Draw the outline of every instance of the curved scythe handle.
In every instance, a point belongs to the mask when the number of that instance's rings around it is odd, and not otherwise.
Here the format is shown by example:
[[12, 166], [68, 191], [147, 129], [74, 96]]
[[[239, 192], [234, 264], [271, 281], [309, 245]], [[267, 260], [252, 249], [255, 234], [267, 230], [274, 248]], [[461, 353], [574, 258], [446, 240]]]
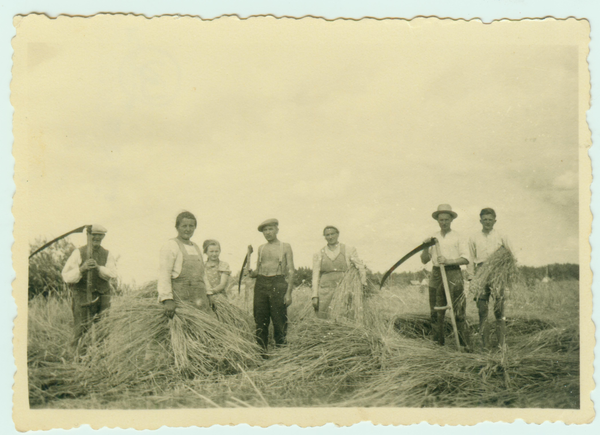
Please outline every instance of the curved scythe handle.
[[381, 281], [380, 286], [380, 290], [383, 286], [383, 285], [392, 272], [404, 262], [417, 253], [434, 245], [435, 245], [435, 239], [431, 239], [430, 241], [422, 244], [408, 253], [392, 266], [384, 275]]
[[54, 243], [72, 234], [77, 233], [81, 233], [90, 225], [84, 225], [68, 232], [50, 241], [43, 245], [32, 253], [31, 255], [30, 253], [29, 259], [30, 259], [36, 254], [40, 252], [48, 247]]

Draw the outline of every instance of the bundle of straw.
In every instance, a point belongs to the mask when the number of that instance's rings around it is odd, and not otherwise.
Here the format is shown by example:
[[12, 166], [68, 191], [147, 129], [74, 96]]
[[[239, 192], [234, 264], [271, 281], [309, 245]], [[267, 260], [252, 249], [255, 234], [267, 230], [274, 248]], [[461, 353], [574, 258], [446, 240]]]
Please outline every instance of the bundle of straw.
[[362, 286], [358, 270], [352, 266], [345, 272], [343, 277], [336, 289], [329, 307], [329, 318], [334, 319], [343, 319], [352, 320], [363, 326], [365, 318], [364, 314], [363, 293]]
[[244, 337], [249, 340], [253, 340], [254, 328], [254, 321], [250, 314], [229, 302], [224, 295], [216, 295], [212, 300], [214, 307], [214, 311], [219, 321], [220, 321], [226, 325], [231, 326], [237, 331], [243, 333]]
[[137, 294], [138, 297], [150, 298], [157, 299], [158, 297], [158, 285], [157, 280], [155, 280], [144, 283]]
[[480, 267], [470, 285], [470, 289], [476, 298], [485, 291], [486, 287], [490, 287], [492, 296], [497, 299], [505, 297], [505, 289], [511, 288], [516, 281], [518, 276], [518, 272], [516, 260], [511, 252], [504, 247], [500, 247], [497, 251], [492, 254], [484, 264]]
[[150, 393], [179, 379], [210, 375], [218, 371], [225, 373], [237, 373], [240, 367], [252, 367], [260, 362], [258, 346], [248, 336], [248, 329], [239, 329], [237, 325], [223, 323], [215, 316], [186, 304], [179, 304], [174, 319], [167, 319], [163, 314], [162, 308], [154, 301], [142, 298], [122, 297], [111, 309], [108, 315], [96, 325], [96, 342], [89, 347], [78, 381], [92, 390], [106, 394], [120, 392], [131, 387], [144, 387], [143, 393]]
[[293, 290], [293, 301], [292, 305], [288, 307], [287, 313], [288, 317], [288, 322], [293, 324], [298, 323], [308, 318], [314, 318], [316, 314], [312, 305], [312, 287], [306, 283], [302, 283]]

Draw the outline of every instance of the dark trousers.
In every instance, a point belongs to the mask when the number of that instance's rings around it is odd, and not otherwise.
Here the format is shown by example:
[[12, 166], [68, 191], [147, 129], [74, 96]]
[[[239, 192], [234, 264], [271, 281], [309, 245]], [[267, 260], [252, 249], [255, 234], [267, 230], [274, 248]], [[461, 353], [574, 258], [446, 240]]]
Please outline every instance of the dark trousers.
[[[489, 337], [490, 333], [487, 323], [489, 307], [489, 301], [491, 294], [491, 288], [487, 285], [483, 293], [478, 296], [477, 300], [477, 304], [479, 316], [479, 330], [481, 337], [481, 344], [484, 349], [489, 345], [490, 341]], [[506, 330], [504, 314], [504, 289], [499, 289], [497, 293], [494, 297], [494, 304], [493, 308], [496, 321], [496, 333], [499, 346], [503, 346], [505, 342], [505, 328]]]
[[[466, 298], [464, 292], [464, 286], [462, 273], [459, 267], [446, 267], [446, 274], [458, 331], [460, 341], [462, 345], [470, 347], [470, 339], [466, 323]], [[445, 341], [444, 332], [445, 310], [436, 311], [434, 307], [442, 307], [447, 305], [447, 301], [442, 279], [441, 272], [439, 267], [434, 267], [431, 275], [429, 286], [429, 297], [432, 325], [435, 332], [435, 338], [441, 346]]]
[[271, 320], [273, 321], [275, 342], [277, 346], [283, 345], [285, 343], [287, 328], [287, 308], [284, 302], [284, 297], [288, 288], [288, 284], [283, 276], [268, 277], [259, 275], [256, 280], [254, 291], [254, 307], [253, 311], [256, 324], [256, 336], [258, 344], [265, 350], [267, 349], [269, 328]]
[[74, 336], [72, 344], [75, 348], [78, 345], [81, 338], [87, 331], [93, 321], [97, 321], [101, 313], [110, 307], [110, 295], [106, 295], [95, 292], [92, 292], [92, 300], [98, 297], [99, 299], [96, 303], [89, 307], [81, 306], [87, 302], [86, 292], [83, 291], [73, 290], [72, 307], [74, 322]]
[[[489, 305], [489, 301], [491, 294], [491, 288], [487, 285], [484, 292], [478, 296], [477, 301], [479, 312], [480, 320], [484, 320], [488, 318]], [[498, 297], [494, 297], [494, 313], [496, 320], [503, 320], [504, 316], [504, 289], [500, 289]]]

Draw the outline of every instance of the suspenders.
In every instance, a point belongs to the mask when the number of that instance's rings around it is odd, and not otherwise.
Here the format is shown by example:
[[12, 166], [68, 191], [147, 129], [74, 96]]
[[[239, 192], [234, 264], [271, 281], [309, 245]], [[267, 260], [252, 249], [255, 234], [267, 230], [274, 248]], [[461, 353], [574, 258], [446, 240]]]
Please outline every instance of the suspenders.
[[[284, 243], [280, 241], [280, 251], [278, 267], [276, 273], [277, 274], [281, 271], [283, 274], [282, 261], [283, 263], [284, 253], [284, 246], [283, 248]], [[260, 268], [262, 257], [262, 252], [265, 245], [260, 245], [258, 251], [257, 266], [257, 270], [260, 274]]]
[[[350, 260], [346, 255], [346, 247], [344, 244], [340, 243], [340, 254], [344, 255], [348, 267], [349, 269], [352, 265]], [[323, 256], [326, 255], [325, 251], [326, 247], [323, 247], [320, 252], [320, 259], [321, 265], [323, 260]]]

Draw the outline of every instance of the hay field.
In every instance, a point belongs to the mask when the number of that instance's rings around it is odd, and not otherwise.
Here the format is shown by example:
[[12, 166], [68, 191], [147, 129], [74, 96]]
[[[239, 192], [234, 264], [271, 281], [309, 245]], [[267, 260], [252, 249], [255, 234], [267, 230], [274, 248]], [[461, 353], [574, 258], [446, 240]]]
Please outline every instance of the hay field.
[[[310, 289], [305, 286], [297, 287], [289, 314], [288, 346], [273, 351], [265, 361], [260, 358], [248, 332], [250, 294], [229, 293], [233, 306], [229, 313], [235, 320], [207, 320], [195, 326], [207, 331], [186, 330], [193, 340], [204, 340], [201, 346], [186, 346], [186, 342], [170, 341], [168, 320], [162, 320], [153, 298], [145, 299], [135, 294], [115, 297], [112, 310], [122, 326], [110, 332], [101, 320], [95, 331], [95, 337], [110, 334], [89, 355], [76, 362], [69, 344], [72, 325], [69, 298], [35, 298], [29, 302], [28, 339], [28, 373], [31, 408], [144, 409], [165, 408], [324, 406], [482, 407], [579, 408], [579, 364], [578, 281], [538, 283], [531, 287], [519, 286], [509, 294], [506, 311], [508, 351], [460, 353], [452, 347], [451, 328], [448, 321], [446, 347], [439, 347], [431, 341], [427, 290], [419, 287], [385, 288], [364, 300], [365, 319], [362, 325], [316, 319], [310, 305]], [[476, 334], [478, 319], [475, 304], [469, 297], [467, 310], [470, 326]], [[127, 351], [105, 354], [117, 348]]]

